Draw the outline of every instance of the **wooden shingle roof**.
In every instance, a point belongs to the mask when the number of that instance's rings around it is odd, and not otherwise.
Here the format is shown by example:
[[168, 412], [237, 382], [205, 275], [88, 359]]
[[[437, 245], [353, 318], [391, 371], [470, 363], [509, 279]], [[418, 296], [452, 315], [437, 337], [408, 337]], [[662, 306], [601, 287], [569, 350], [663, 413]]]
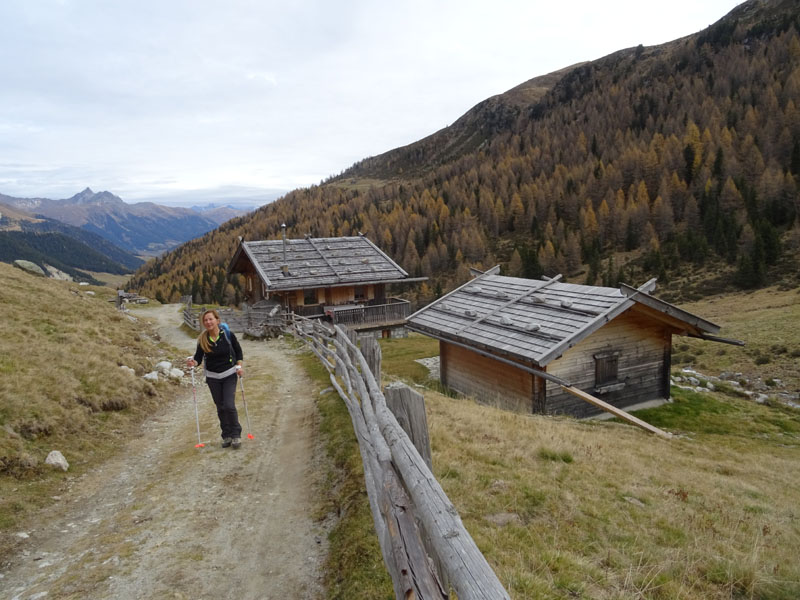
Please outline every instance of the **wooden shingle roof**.
[[655, 285], [655, 279], [636, 290], [625, 285], [622, 289], [562, 283], [556, 278], [548, 280], [534, 280], [502, 276], [487, 273], [471, 281], [410, 316], [406, 324], [412, 329], [445, 340], [449, 340], [543, 367], [627, 309], [639, 302], [693, 334], [716, 333], [720, 327], [649, 295]]
[[[313, 238], [241, 242], [230, 264], [229, 272], [242, 272], [248, 261], [253, 265], [269, 291], [285, 291], [311, 288], [396, 282], [409, 278], [408, 274], [365, 236]], [[284, 275], [282, 268], [284, 264], [284, 251], [286, 258], [285, 263], [288, 267], [288, 275]]]

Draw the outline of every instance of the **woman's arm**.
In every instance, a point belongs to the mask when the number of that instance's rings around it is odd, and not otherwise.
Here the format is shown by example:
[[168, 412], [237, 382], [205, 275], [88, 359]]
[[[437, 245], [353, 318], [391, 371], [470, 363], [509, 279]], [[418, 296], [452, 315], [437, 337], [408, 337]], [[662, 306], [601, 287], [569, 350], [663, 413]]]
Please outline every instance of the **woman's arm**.
[[203, 357], [203, 353], [202, 349], [198, 343], [194, 356], [187, 359], [187, 365], [191, 367], [197, 366], [201, 361]]

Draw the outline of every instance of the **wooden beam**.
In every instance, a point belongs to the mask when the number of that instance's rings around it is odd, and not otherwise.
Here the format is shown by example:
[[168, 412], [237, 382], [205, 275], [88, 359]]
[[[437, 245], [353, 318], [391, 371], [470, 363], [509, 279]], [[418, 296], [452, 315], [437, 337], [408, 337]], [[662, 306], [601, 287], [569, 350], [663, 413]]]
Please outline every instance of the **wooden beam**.
[[600, 408], [629, 423], [665, 438], [668, 439], [672, 438], [672, 434], [647, 423], [625, 411], [610, 404], [584, 391], [572, 386], [561, 385], [561, 389], [582, 399], [591, 404]]

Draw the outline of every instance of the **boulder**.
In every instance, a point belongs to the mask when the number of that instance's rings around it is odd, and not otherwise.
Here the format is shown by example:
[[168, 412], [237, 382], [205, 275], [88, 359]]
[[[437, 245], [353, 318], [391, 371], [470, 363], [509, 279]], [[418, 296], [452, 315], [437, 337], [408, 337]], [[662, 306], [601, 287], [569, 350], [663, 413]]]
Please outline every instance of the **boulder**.
[[30, 261], [24, 260], [15, 260], [13, 263], [14, 266], [30, 274], [43, 277], [47, 277], [46, 276], [45, 272], [36, 264]]
[[150, 381], [157, 382], [159, 379], [158, 373], [155, 371], [151, 371], [153, 372], [148, 373], [143, 376], [143, 379]]
[[135, 370], [125, 365], [121, 365], [120, 368], [122, 370], [131, 374], [131, 375], [135, 375]]
[[44, 463], [50, 465], [54, 468], [59, 468], [66, 472], [69, 468], [69, 464], [61, 452], [57, 450], [52, 450], [48, 455]]
[[176, 368], [172, 368], [168, 373], [168, 375], [171, 379], [180, 380], [184, 377], [184, 372], [180, 369]]
[[161, 361], [156, 364], [156, 370], [160, 373], [167, 375], [169, 374], [172, 368], [171, 362], [167, 361]]
[[66, 273], [50, 265], [44, 264], [45, 268], [49, 274], [50, 277], [58, 280], [73, 281], [73, 277]]

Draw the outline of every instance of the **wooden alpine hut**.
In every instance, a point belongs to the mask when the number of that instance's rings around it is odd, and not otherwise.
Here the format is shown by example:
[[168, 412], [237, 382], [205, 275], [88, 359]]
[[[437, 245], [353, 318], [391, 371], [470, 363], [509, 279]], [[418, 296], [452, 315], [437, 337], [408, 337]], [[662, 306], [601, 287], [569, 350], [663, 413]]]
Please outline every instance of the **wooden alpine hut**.
[[277, 301], [288, 311], [310, 318], [323, 318], [357, 329], [384, 329], [384, 335], [390, 335], [390, 329], [403, 325], [411, 310], [408, 300], [387, 296], [387, 285], [421, 280], [409, 278], [407, 273], [364, 235], [347, 237], [286, 239], [284, 227], [282, 240], [241, 241], [227, 269], [231, 273], [241, 273], [246, 278], [245, 289], [246, 302], [254, 304], [264, 300]]
[[604, 410], [591, 402], [591, 398], [621, 409], [668, 400], [670, 392], [671, 336], [682, 335], [736, 344], [742, 343], [717, 337], [718, 326], [651, 295], [656, 283], [653, 279], [637, 289], [623, 284], [616, 288], [561, 283], [559, 278], [533, 280], [496, 275], [497, 267], [481, 275], [408, 317], [408, 328], [439, 339], [441, 382], [451, 389], [501, 408], [527, 413], [566, 414], [586, 418]]

